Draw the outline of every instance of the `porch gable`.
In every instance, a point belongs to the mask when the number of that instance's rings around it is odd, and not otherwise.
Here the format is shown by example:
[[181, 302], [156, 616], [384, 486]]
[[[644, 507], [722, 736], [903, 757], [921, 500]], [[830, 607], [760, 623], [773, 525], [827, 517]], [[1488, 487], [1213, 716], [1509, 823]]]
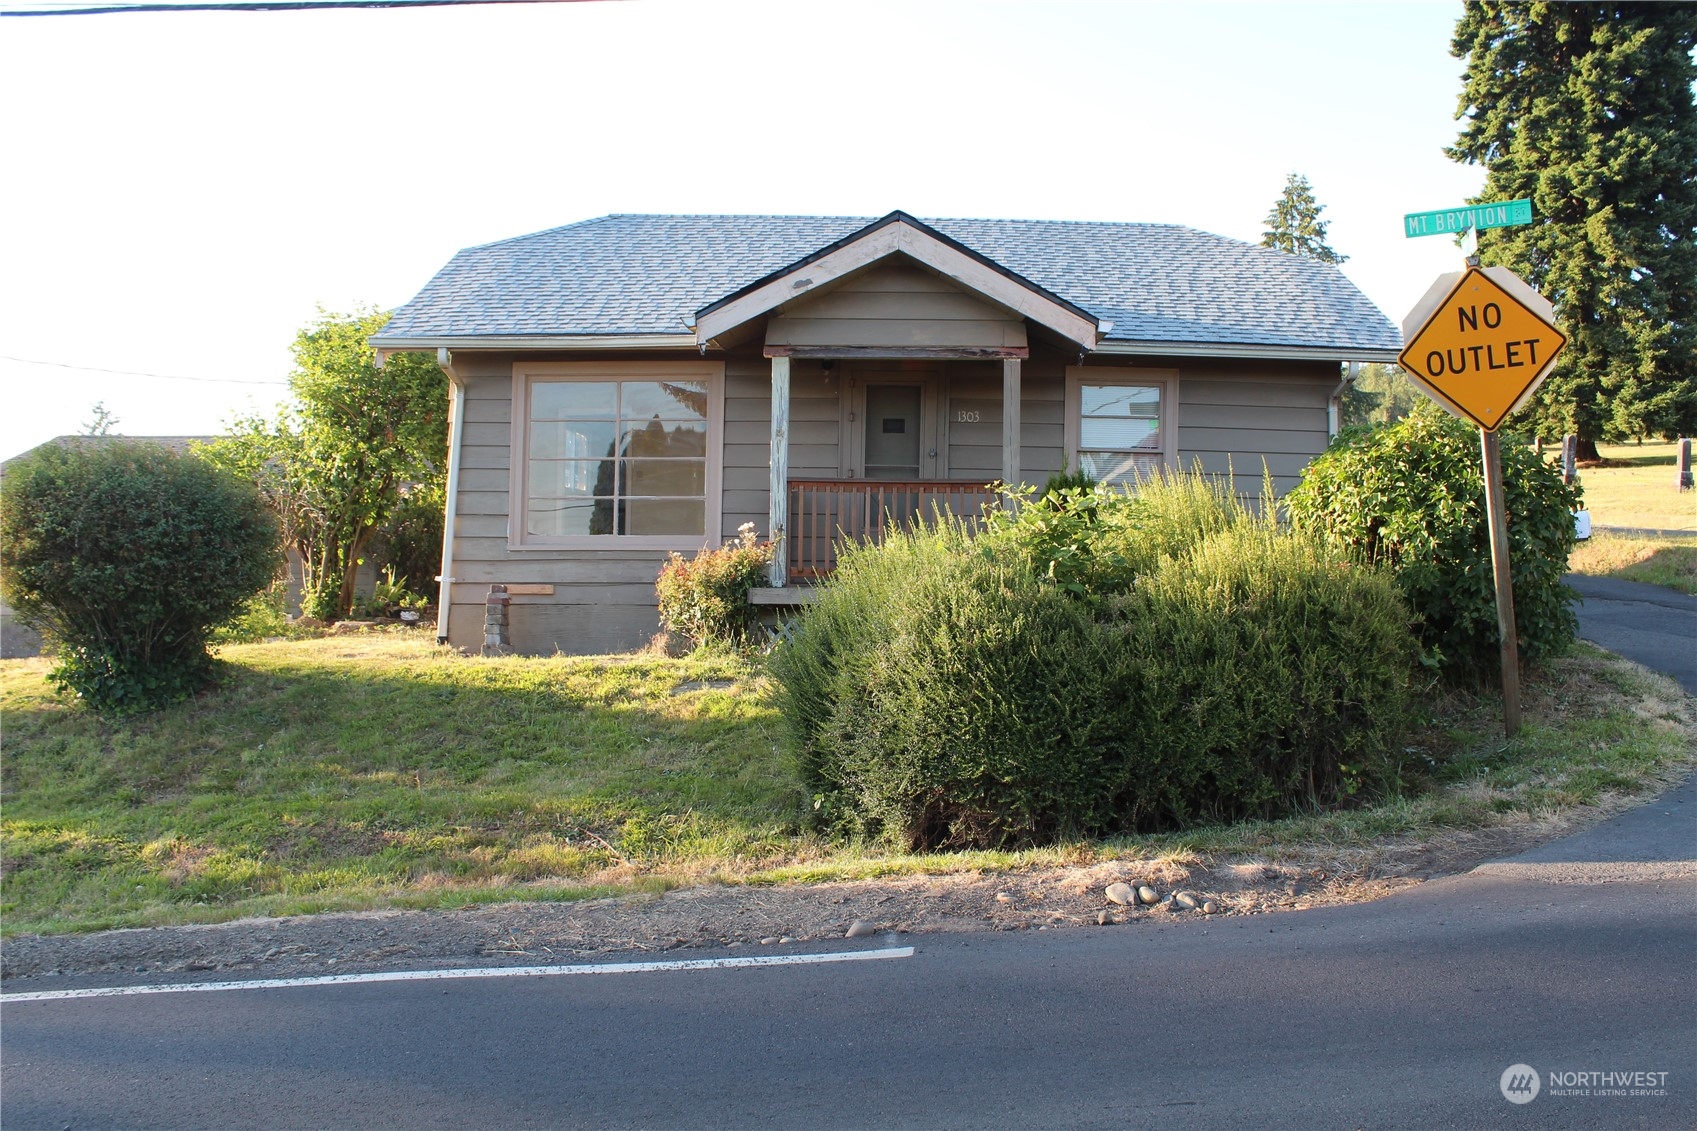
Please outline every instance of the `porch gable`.
[[1095, 349], [1105, 329], [1095, 316], [898, 210], [823, 249], [697, 311], [694, 331], [697, 344], [704, 350], [716, 339], [759, 318], [780, 314], [799, 297], [843, 280], [891, 257], [904, 256], [1020, 319], [1029, 319], [1085, 350]]

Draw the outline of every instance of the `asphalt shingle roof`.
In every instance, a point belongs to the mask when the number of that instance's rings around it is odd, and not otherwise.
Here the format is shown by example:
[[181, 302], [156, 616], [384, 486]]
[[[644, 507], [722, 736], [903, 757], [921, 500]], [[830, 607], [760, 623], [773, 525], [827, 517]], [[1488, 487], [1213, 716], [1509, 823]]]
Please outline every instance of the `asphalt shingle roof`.
[[[375, 340], [686, 333], [685, 316], [872, 223], [857, 217], [614, 215], [462, 250], [395, 316]], [[1398, 350], [1400, 332], [1336, 267], [1178, 225], [940, 218], [922, 222], [1112, 325], [1106, 341]]]

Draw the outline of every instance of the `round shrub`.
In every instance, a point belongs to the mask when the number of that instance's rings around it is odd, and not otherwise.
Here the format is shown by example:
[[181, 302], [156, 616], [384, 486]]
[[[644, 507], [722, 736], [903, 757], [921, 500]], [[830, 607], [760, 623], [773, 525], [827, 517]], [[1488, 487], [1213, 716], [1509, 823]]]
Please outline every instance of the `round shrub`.
[[118, 713], [147, 710], [187, 697], [207, 684], [213, 670], [206, 646], [211, 630], [234, 615], [274, 577], [279, 562], [277, 526], [254, 487], [198, 459], [151, 445], [118, 442], [78, 447], [47, 447], [8, 468], [0, 505], [0, 587], [23, 620], [42, 630], [58, 651], [52, 678], [101, 712]]
[[1405, 730], [1418, 655], [1405, 609], [1388, 577], [1328, 553], [1319, 541], [1250, 521], [1201, 541], [1189, 552], [1167, 557], [1106, 613], [1111, 675], [1127, 718], [1119, 807], [1124, 824], [1142, 829], [1282, 814], [1337, 802], [1364, 789], [1375, 793], [1387, 784], [1387, 755]]
[[800, 754], [803, 777], [822, 825], [905, 849], [1000, 846], [1091, 833], [1113, 823], [1103, 783], [1113, 776], [1123, 712], [1104, 700], [1102, 640], [1086, 607], [1055, 586], [1041, 584], [1018, 562], [975, 551], [960, 529], [946, 526], [848, 550], [798, 630], [772, 657], [784, 714]]
[[[1500, 673], [1498, 626], [1478, 430], [1429, 405], [1396, 424], [1346, 433], [1309, 466], [1299, 487], [1286, 499], [1296, 525], [1332, 536], [1367, 561], [1388, 567], [1417, 621], [1421, 640], [1449, 679], [1459, 683], [1493, 681]], [[1572, 591], [1561, 582], [1575, 538], [1573, 513], [1580, 501], [1579, 487], [1563, 484], [1559, 472], [1526, 447], [1506, 443], [1501, 448], [1519, 654], [1527, 662], [1558, 653], [1572, 642], [1577, 626]]]

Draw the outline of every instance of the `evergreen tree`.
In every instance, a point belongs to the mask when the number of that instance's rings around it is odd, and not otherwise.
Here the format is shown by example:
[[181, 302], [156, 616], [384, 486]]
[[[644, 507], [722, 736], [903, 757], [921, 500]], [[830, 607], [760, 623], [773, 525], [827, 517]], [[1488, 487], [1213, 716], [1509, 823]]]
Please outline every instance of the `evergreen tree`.
[[1316, 202], [1311, 186], [1306, 177], [1294, 172], [1288, 175], [1283, 192], [1264, 222], [1268, 225], [1260, 246], [1274, 248], [1327, 263], [1339, 264], [1347, 259], [1325, 244], [1328, 224], [1318, 219], [1323, 207]]
[[1537, 396], [1532, 423], [1543, 436], [1577, 433], [1584, 454], [1595, 456], [1595, 441], [1656, 434], [1671, 437], [1697, 429], [1697, 115], [1693, 102], [1697, 5], [1469, 0], [1455, 30], [1451, 52], [1468, 64], [1457, 116], [1464, 124], [1450, 157], [1488, 170], [1479, 202], [1532, 198], [1534, 223], [1479, 233], [1480, 258], [1515, 270], [1552, 302], [1569, 344]]

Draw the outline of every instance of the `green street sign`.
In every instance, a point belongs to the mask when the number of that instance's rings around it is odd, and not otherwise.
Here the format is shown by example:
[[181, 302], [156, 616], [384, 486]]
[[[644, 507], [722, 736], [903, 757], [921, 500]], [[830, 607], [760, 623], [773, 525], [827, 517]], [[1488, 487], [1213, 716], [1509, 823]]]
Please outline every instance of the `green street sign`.
[[1490, 203], [1436, 211], [1406, 214], [1404, 218], [1405, 236], [1411, 238], [1423, 236], [1460, 233], [1472, 229], [1484, 229], [1529, 224], [1532, 220], [1532, 203], [1529, 198], [1511, 201]]

